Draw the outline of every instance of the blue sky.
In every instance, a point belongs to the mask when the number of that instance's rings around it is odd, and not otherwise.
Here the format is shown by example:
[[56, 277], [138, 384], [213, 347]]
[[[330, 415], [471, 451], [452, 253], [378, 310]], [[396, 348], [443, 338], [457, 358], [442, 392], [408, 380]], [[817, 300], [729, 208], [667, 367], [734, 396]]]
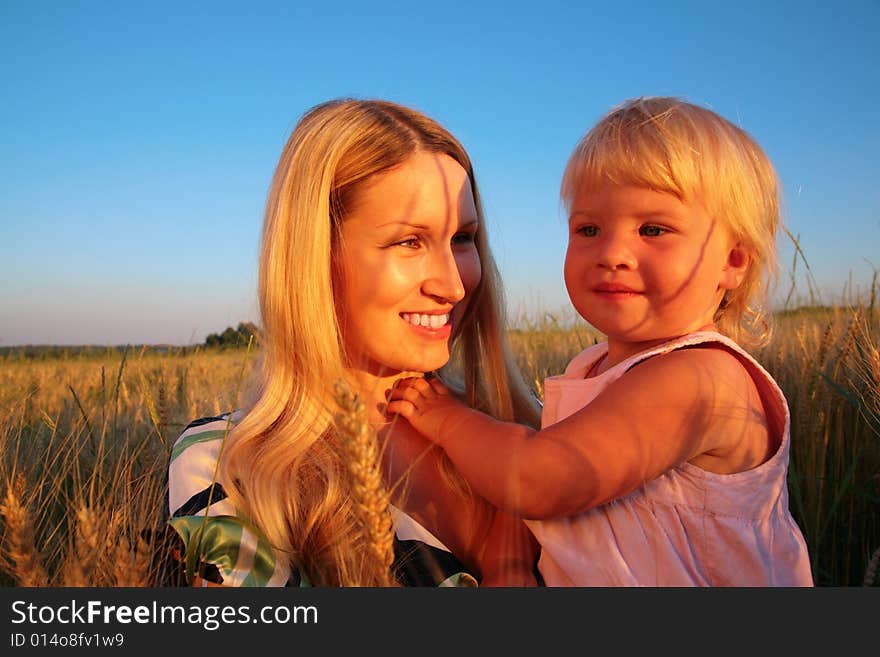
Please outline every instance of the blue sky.
[[[242, 320], [256, 320], [256, 257], [265, 193], [280, 150], [300, 115], [316, 103], [338, 96], [386, 98], [416, 107], [440, 121], [462, 140], [474, 160], [493, 246], [505, 282], [510, 310], [565, 312], [570, 308], [561, 277], [566, 228], [557, 190], [565, 161], [578, 138], [612, 106], [638, 95], [675, 95], [713, 109], [755, 135], [777, 166], [784, 186], [786, 226], [799, 238], [816, 281], [829, 298], [866, 288], [880, 262], [880, 38], [880, 2], [867, 0], [839, 3], [781, 2], [774, 3], [632, 2], [610, 7], [607, 2], [335, 3], [324, 9], [316, 3], [128, 2], [0, 2], [0, 346], [35, 344], [193, 343]], [[784, 290], [792, 257], [791, 245], [782, 241]]]

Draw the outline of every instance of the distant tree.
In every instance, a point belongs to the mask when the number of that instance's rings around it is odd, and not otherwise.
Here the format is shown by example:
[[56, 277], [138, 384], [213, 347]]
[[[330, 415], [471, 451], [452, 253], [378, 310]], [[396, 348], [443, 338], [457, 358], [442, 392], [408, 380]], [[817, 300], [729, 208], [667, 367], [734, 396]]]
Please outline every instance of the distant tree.
[[232, 348], [246, 346], [252, 337], [255, 343], [259, 341], [259, 329], [253, 322], [240, 322], [236, 328], [228, 327], [221, 333], [212, 333], [207, 336], [204, 344], [209, 347]]
[[239, 323], [237, 329], [238, 333], [244, 338], [244, 344], [246, 345], [251, 337], [252, 335], [255, 343], [259, 340], [259, 329], [253, 322], [245, 322], [243, 323]]
[[227, 327], [220, 336], [221, 345], [228, 346], [237, 346], [239, 342], [240, 334], [236, 330], [231, 327]]

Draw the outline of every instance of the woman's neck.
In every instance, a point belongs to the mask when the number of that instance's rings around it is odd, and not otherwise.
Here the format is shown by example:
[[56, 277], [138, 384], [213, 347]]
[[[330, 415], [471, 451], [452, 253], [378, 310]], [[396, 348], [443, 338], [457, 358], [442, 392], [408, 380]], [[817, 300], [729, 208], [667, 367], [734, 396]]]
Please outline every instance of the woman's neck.
[[398, 372], [378, 374], [350, 367], [346, 372], [346, 379], [353, 390], [365, 404], [370, 424], [375, 428], [379, 428], [392, 420], [386, 416], [384, 412], [386, 401], [386, 391], [390, 390], [396, 381], [405, 377], [420, 377], [424, 374], [420, 372]]
[[397, 380], [406, 377], [422, 377], [422, 372], [397, 372], [380, 375], [356, 369], [350, 369], [345, 372], [348, 384], [365, 404], [368, 422], [375, 431], [380, 447], [383, 480], [390, 490], [394, 504], [419, 518], [418, 509], [431, 502], [426, 501], [424, 487], [419, 485], [420, 476], [411, 477], [413, 469], [419, 467], [419, 463], [434, 463], [424, 460], [430, 453], [435, 452], [432, 458], [437, 459], [437, 448], [419, 434], [402, 417], [385, 415], [386, 393]]

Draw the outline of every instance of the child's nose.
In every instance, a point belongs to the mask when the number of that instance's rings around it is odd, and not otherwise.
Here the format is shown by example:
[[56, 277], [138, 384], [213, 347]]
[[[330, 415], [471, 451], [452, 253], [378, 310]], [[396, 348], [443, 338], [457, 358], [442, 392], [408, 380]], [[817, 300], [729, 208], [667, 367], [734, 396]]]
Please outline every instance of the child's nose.
[[626, 239], [622, 236], [612, 235], [605, 235], [600, 243], [598, 258], [598, 266], [613, 270], [622, 269], [634, 269], [636, 266], [636, 259]]
[[453, 253], [450, 248], [449, 250], [437, 251], [429, 260], [427, 273], [423, 285], [424, 294], [452, 303], [457, 303], [465, 297], [465, 290], [457, 263]]

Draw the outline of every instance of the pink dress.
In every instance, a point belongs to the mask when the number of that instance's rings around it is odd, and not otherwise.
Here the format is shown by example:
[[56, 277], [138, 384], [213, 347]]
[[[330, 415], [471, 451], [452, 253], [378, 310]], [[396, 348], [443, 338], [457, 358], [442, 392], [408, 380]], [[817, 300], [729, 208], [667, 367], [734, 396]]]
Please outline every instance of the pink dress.
[[754, 469], [734, 474], [715, 474], [685, 462], [623, 497], [569, 518], [526, 522], [541, 545], [539, 568], [547, 586], [749, 586], [813, 586], [809, 557], [804, 537], [789, 511], [787, 485], [790, 438], [789, 408], [782, 392], [770, 375], [735, 342], [715, 332], [692, 333], [634, 356], [595, 377], [584, 378], [591, 368], [607, 351], [606, 342], [588, 348], [573, 359], [563, 375], [546, 378], [542, 427], [553, 424], [583, 408], [612, 382], [641, 360], [684, 346], [707, 342], [722, 343], [738, 354], [758, 387], [772, 426], [785, 426], [780, 447], [769, 460]]

